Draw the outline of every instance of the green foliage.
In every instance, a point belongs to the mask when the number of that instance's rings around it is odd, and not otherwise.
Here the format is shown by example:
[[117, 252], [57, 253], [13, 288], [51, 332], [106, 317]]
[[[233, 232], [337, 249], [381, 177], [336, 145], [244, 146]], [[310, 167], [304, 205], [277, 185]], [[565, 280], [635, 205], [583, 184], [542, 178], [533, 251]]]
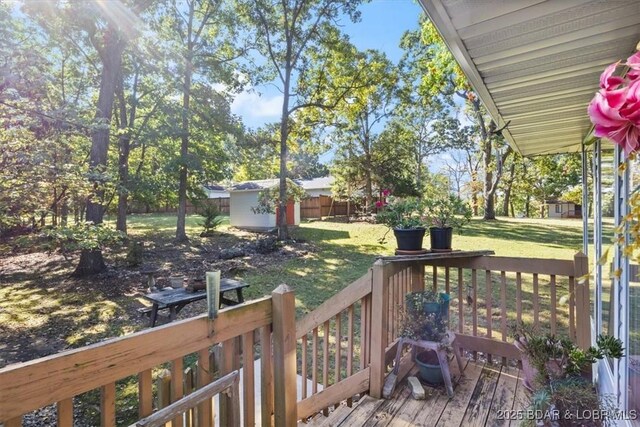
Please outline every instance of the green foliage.
[[82, 223], [76, 225], [65, 227], [51, 227], [43, 230], [43, 235], [48, 241], [48, 247], [50, 250], [57, 249], [64, 253], [74, 252], [80, 250], [100, 250], [110, 245], [117, 245], [122, 243], [125, 237], [122, 233], [102, 224], [96, 225], [89, 223]]
[[455, 195], [441, 195], [436, 198], [427, 198], [424, 200], [425, 210], [425, 216], [429, 224], [434, 227], [443, 228], [451, 227], [460, 229], [470, 221], [471, 217], [471, 210], [468, 205]]
[[415, 340], [423, 340], [439, 342], [443, 342], [446, 337], [446, 322], [444, 318], [437, 313], [426, 313], [424, 307], [426, 303], [436, 303], [441, 304], [446, 301], [443, 295], [430, 290], [426, 290], [421, 292], [413, 292], [406, 294], [406, 307], [401, 308], [399, 315], [399, 324], [401, 336]]
[[204, 221], [200, 223], [204, 230], [201, 236], [208, 236], [212, 234], [214, 230], [220, 226], [224, 220], [224, 219], [216, 205], [210, 204], [205, 202], [200, 205], [200, 215], [204, 217]]
[[410, 229], [425, 227], [424, 209], [424, 205], [422, 201], [414, 197], [406, 198], [400, 198], [393, 196], [388, 196], [387, 202], [376, 215], [376, 221], [381, 224], [385, 225], [391, 229]]
[[550, 380], [556, 378], [562, 378], [579, 375], [592, 364], [604, 358], [620, 358], [624, 356], [624, 348], [621, 340], [601, 334], [596, 338], [596, 346], [591, 346], [585, 350], [578, 347], [567, 337], [546, 334], [542, 335], [536, 334], [535, 328], [525, 324], [521, 324], [515, 327], [513, 335], [519, 348], [523, 349], [532, 365], [537, 369], [540, 375], [539, 382], [544, 385]]
[[[280, 188], [278, 184], [273, 187], [260, 191], [258, 195], [258, 205], [250, 208], [254, 214], [272, 214], [276, 212], [276, 208], [280, 202], [280, 198], [279, 194]], [[287, 200], [291, 200], [298, 202], [308, 195], [303, 188], [290, 179], [287, 179], [287, 184], [286, 188]]]
[[136, 241], [132, 241], [129, 246], [129, 248], [126, 255], [126, 259], [127, 265], [131, 267], [135, 267], [141, 265], [143, 261], [144, 253], [144, 243]]

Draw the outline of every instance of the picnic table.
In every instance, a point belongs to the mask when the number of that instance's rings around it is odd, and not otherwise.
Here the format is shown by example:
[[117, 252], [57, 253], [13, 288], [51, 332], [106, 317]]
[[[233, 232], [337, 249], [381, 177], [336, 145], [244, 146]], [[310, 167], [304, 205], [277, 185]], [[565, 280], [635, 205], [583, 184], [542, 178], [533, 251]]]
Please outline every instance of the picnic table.
[[[169, 321], [175, 320], [177, 315], [185, 306], [196, 301], [206, 299], [207, 295], [205, 290], [193, 292], [187, 292], [185, 288], [171, 289], [145, 294], [144, 298], [154, 303], [150, 309], [144, 311], [150, 316], [150, 326], [155, 327], [158, 316], [158, 311], [168, 309], [169, 311]], [[244, 302], [243, 289], [250, 285], [233, 279], [220, 279], [220, 303], [219, 308], [223, 305], [231, 306], [239, 304]], [[224, 294], [235, 291], [236, 295], [236, 300], [228, 299]]]

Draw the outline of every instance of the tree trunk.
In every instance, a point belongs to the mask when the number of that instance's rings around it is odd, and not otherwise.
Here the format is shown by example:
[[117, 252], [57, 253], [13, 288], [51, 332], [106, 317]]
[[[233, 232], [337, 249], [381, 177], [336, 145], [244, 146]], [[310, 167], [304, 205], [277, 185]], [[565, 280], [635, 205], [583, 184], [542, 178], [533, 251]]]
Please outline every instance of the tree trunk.
[[370, 150], [368, 149], [369, 145], [369, 141], [365, 141], [365, 146], [368, 148], [365, 152], [365, 166], [364, 170], [365, 182], [365, 212], [368, 213], [373, 203], [373, 195], [372, 172], [372, 160]]
[[[101, 73], [100, 86], [95, 117], [96, 121], [106, 124], [97, 128], [92, 134], [92, 143], [89, 161], [89, 170], [99, 177], [106, 167], [108, 150], [110, 127], [107, 125], [111, 119], [117, 81], [121, 71], [122, 55], [125, 45], [125, 41], [119, 37], [117, 31], [110, 27], [104, 37], [105, 43], [103, 48], [99, 49], [103, 68]], [[101, 250], [82, 250], [79, 263], [73, 275], [81, 276], [99, 273], [107, 268], [103, 258]], [[93, 194], [89, 197], [86, 207], [86, 220], [96, 225], [103, 223], [104, 209], [102, 203], [104, 192], [103, 183], [93, 178]]]
[[287, 180], [288, 137], [289, 103], [291, 75], [291, 68], [287, 67], [285, 71], [284, 91], [284, 95], [280, 127], [280, 165], [279, 188], [279, 201], [276, 220], [278, 233], [278, 240], [284, 241], [289, 239], [289, 232], [286, 219], [286, 210], [288, 198], [287, 195]]
[[188, 172], [187, 161], [189, 141], [189, 124], [190, 94], [192, 79], [193, 68], [192, 64], [194, 47], [194, 43], [192, 39], [193, 27], [193, 19], [195, 2], [190, 3], [189, 20], [187, 31], [187, 51], [185, 57], [185, 69], [183, 93], [182, 118], [182, 125], [181, 148], [180, 152], [181, 162], [179, 177], [178, 202], [176, 233], [176, 242], [184, 242], [189, 241], [186, 232], [186, 212]]
[[119, 137], [119, 149], [118, 172], [119, 177], [117, 214], [116, 229], [126, 234], [127, 232], [127, 217], [129, 185], [129, 160], [131, 136], [129, 127], [133, 126], [133, 121], [135, 117], [135, 88], [137, 81], [137, 74], [134, 79], [133, 97], [134, 101], [130, 113], [130, 117], [127, 117], [126, 104], [122, 76], [119, 83], [118, 93], [120, 124], [120, 128], [122, 132]]
[[510, 173], [508, 182], [505, 191], [503, 203], [502, 214], [505, 216], [509, 216], [509, 211], [511, 192], [514, 178], [515, 170], [515, 163], [512, 163], [510, 167]]
[[530, 197], [531, 196], [527, 195], [525, 201], [525, 217], [528, 218], [530, 217]]

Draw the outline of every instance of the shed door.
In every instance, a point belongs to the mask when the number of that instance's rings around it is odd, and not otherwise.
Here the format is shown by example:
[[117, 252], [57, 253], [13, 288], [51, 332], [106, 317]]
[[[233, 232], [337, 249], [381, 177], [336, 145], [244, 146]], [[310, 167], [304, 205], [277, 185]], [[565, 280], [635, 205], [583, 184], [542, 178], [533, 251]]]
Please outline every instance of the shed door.
[[[293, 200], [289, 200], [287, 204], [286, 211], [286, 221], [287, 225], [295, 225], [295, 203]], [[276, 222], [277, 224], [277, 219], [279, 216], [279, 207], [277, 207], [276, 210]]]

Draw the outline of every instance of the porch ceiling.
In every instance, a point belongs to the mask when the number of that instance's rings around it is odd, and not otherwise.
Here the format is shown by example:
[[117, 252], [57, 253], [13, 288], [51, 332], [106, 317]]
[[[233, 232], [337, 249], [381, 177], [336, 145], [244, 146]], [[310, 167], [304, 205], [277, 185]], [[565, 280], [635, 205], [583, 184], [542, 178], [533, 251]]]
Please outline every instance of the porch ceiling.
[[585, 109], [594, 94], [598, 89], [599, 76], [606, 65], [629, 56], [640, 39], [640, 0], [601, 1], [573, 0], [418, 0], [439, 31], [491, 115], [500, 127], [510, 123], [504, 135], [512, 147], [524, 155], [535, 155], [579, 151], [581, 142], [592, 127]]

